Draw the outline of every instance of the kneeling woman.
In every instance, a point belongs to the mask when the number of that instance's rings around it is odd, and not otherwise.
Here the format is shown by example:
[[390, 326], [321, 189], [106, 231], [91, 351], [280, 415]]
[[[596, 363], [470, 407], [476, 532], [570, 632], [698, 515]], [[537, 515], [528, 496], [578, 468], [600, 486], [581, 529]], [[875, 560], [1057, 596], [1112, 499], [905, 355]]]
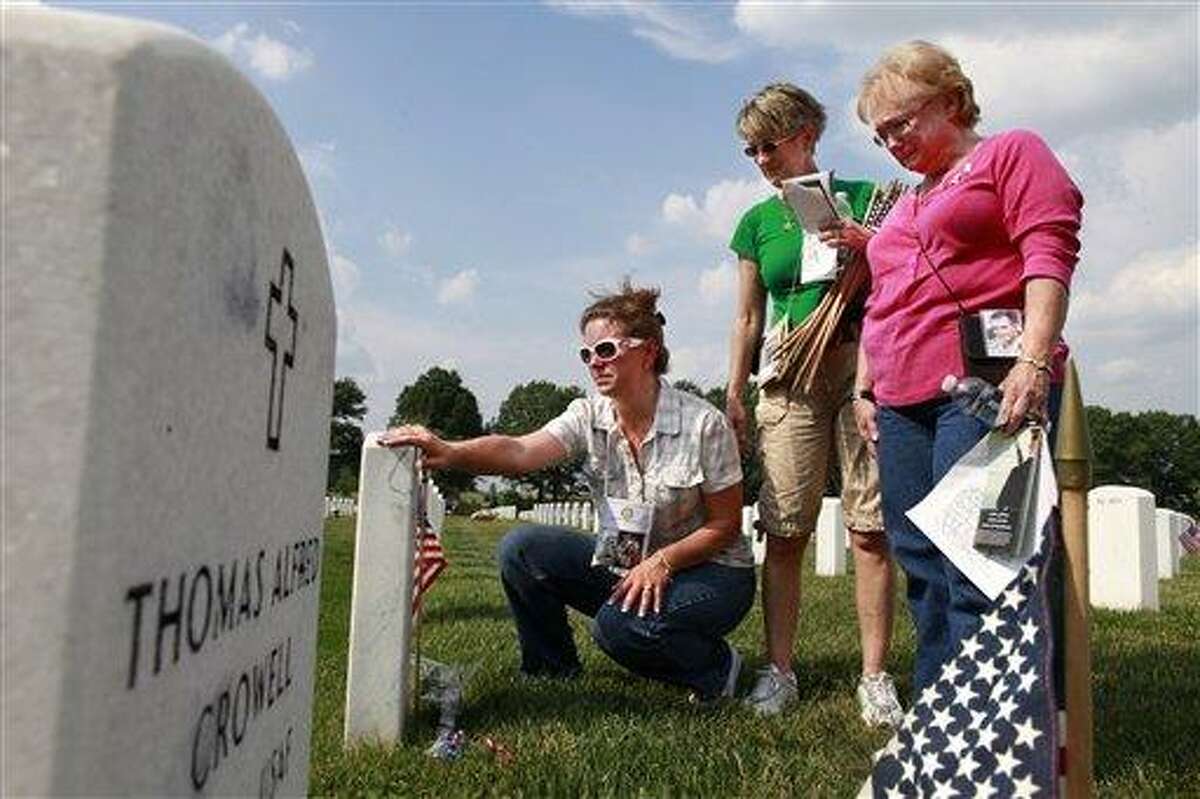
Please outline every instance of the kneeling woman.
[[522, 524], [500, 542], [500, 576], [516, 622], [525, 674], [569, 677], [581, 669], [566, 612], [568, 606], [593, 618], [592, 636], [608, 655], [638, 675], [690, 688], [700, 701], [733, 695], [741, 663], [738, 653], [724, 639], [751, 609], [754, 593], [754, 560], [740, 530], [742, 478], [736, 441], [723, 415], [704, 400], [671, 387], [662, 377], [670, 357], [663, 340], [663, 316], [656, 311], [657, 290], [633, 288], [627, 281], [618, 292], [600, 297], [583, 312], [580, 322], [583, 344], [580, 350], [597, 394], [573, 401], [565, 412], [538, 431], [520, 437], [488, 436], [460, 442], [445, 442], [423, 428], [410, 426], [389, 430], [380, 441], [390, 446], [415, 445], [424, 452], [424, 463], [431, 468], [455, 468], [484, 474], [518, 474], [534, 471], [579, 454], [586, 455], [584, 470], [604, 526], [599, 539], [613, 538], [616, 564], [607, 565], [594, 537], [556, 527]]

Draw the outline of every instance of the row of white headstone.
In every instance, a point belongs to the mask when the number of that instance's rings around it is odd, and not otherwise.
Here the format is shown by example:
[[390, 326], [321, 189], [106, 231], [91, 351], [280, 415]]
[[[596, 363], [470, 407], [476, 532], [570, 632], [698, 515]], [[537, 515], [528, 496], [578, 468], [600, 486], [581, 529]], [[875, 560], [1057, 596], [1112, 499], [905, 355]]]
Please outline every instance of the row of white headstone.
[[471, 519], [482, 520], [516, 520], [521, 518], [516, 505], [505, 505], [481, 509], [471, 514]]
[[1159, 580], [1171, 579], [1179, 574], [1182, 555], [1180, 535], [1194, 523], [1190, 516], [1176, 511], [1155, 507], [1155, 497], [1150, 491], [1127, 486], [1110, 485], [1096, 487], [1088, 493], [1089, 590], [1092, 606], [1120, 610], [1157, 610], [1159, 606]]
[[357, 501], [352, 497], [326, 495], [325, 500], [325, 507], [324, 514], [325, 518], [357, 515]]
[[[379, 448], [372, 433], [364, 447], [360, 483], [362, 504], [357, 527], [345, 738], [348, 744], [361, 739], [397, 741], [402, 735], [409, 703], [410, 651], [414, 528], [413, 510], [418, 488], [411, 454]], [[1177, 575], [1180, 555], [1179, 535], [1192, 520], [1182, 514], [1154, 508], [1153, 496], [1144, 490], [1119, 486], [1103, 486], [1090, 492], [1089, 543], [1091, 554], [1091, 592], [1094, 606], [1113, 608], [1157, 608], [1157, 579]], [[849, 542], [839, 498], [824, 498], [815, 533], [815, 572], [822, 577], [846, 574]], [[539, 503], [521, 516], [533, 522], [591, 530], [596, 521], [590, 502]], [[743, 507], [743, 533], [751, 539], [756, 561], [762, 563], [766, 545], [756, 539], [757, 506]]]
[[[1170, 579], [1179, 574], [1182, 551], [1180, 535], [1195, 522], [1190, 517], [1177, 511], [1155, 507], [1155, 498], [1151, 492], [1138, 488], [1114, 485], [1097, 487], [1089, 492], [1089, 587], [1092, 606], [1100, 608], [1127, 610], [1158, 610], [1158, 581]], [[849, 539], [844, 526], [840, 499], [827, 497], [823, 501], [816, 532], [815, 572], [822, 577], [846, 574]], [[743, 530], [750, 536], [757, 517], [757, 506], [743, 508]], [[754, 541], [756, 562], [762, 563], [763, 544]]]
[[[827, 497], [823, 501], [816, 532], [816, 574], [824, 576], [834, 576], [846, 573], [848, 537], [844, 524], [840, 499]], [[590, 502], [565, 502], [537, 503], [528, 515], [523, 514], [521, 518], [543, 524], [563, 526], [588, 531], [596, 531], [598, 523]], [[742, 510], [742, 532], [750, 541], [756, 564], [761, 564], [765, 556], [765, 540], [759, 540], [756, 526], [759, 515], [757, 505], [747, 505]]]
[[596, 531], [598, 522], [593, 510], [592, 503], [583, 501], [569, 501], [563, 502], [535, 503], [529, 516], [529, 520], [539, 524], [567, 527], [587, 531]]

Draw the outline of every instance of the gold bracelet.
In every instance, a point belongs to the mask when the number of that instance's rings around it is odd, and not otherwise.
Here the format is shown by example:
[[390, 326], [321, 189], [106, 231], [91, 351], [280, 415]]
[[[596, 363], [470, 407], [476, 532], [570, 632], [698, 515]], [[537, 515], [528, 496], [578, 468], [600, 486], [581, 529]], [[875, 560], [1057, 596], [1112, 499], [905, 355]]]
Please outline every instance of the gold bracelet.
[[667, 577], [671, 577], [671, 572], [675, 570], [671, 566], [671, 561], [667, 559], [666, 554], [659, 548], [659, 569], [667, 573]]
[[1016, 357], [1016, 362], [1029, 364], [1033, 366], [1039, 371], [1044, 372], [1049, 375], [1051, 371], [1049, 364], [1046, 360], [1041, 360], [1029, 355], [1022, 353]]

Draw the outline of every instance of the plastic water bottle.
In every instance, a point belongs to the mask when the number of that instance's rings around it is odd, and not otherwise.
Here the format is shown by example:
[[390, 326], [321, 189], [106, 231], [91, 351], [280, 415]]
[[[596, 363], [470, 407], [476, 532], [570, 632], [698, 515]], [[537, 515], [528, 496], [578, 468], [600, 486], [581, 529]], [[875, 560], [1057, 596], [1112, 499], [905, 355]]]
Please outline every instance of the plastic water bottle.
[[835, 207], [838, 214], [842, 219], [847, 220], [853, 219], [853, 212], [846, 192], [835, 192]]
[[942, 390], [952, 398], [965, 413], [982, 421], [990, 427], [995, 428], [1003, 394], [1000, 389], [983, 379], [972, 376], [960, 378], [953, 375], [946, 375], [941, 386]]

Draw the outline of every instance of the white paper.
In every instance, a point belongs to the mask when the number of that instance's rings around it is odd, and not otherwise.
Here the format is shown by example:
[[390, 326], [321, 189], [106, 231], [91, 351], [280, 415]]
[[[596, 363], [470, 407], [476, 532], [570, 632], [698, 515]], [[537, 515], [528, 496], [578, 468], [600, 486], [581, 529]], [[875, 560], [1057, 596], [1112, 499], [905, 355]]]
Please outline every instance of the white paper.
[[838, 250], [820, 241], [817, 233], [839, 219], [839, 215], [832, 190], [832, 173], [828, 171], [804, 175], [782, 181], [782, 192], [785, 200], [795, 213], [804, 233], [802, 245], [801, 269], [800, 282], [806, 283], [836, 280], [839, 270]]
[[[1047, 434], [1043, 430], [1038, 473], [1037, 511], [1033, 518], [1034, 529], [1025, 539], [1023, 548], [1015, 556], [1009, 557], [985, 553], [973, 547], [974, 535], [988, 480], [988, 465], [999, 458], [1010, 457], [1013, 438], [1000, 431], [993, 431], [960, 459], [934, 488], [926, 498], [907, 512], [908, 516], [965, 576], [993, 601], [999, 596], [1040, 544], [1046, 520], [1057, 503], [1057, 487], [1053, 464], [1046, 441]], [[1029, 447], [1033, 431], [1027, 428], [1018, 434], [1020, 446]]]
[[782, 180], [782, 191], [785, 200], [794, 211], [805, 233], [814, 234], [839, 218], [831, 187], [831, 172], [819, 172]]
[[816, 235], [804, 235], [802, 241], [801, 273], [800, 280], [802, 284], [807, 284], [822, 281], [833, 281], [837, 276], [840, 269], [838, 249], [830, 246], [821, 241]]

